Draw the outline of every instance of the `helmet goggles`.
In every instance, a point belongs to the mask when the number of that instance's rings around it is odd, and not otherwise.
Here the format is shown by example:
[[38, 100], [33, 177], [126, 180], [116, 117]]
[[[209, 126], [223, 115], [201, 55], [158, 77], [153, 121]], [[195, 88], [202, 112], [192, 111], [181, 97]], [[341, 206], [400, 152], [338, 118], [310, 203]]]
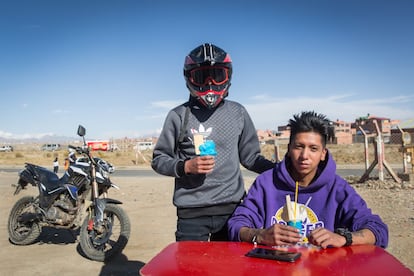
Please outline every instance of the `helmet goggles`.
[[202, 87], [211, 84], [217, 85], [221, 85], [229, 81], [229, 69], [223, 66], [205, 66], [203, 67], [198, 67], [190, 70], [189, 75], [189, 81], [194, 85]]

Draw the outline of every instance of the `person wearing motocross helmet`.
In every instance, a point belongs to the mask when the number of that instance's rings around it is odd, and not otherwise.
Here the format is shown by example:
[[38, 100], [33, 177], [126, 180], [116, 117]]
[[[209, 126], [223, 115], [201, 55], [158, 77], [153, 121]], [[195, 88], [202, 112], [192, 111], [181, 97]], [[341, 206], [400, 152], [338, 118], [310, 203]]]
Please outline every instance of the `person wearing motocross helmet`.
[[[195, 48], [185, 57], [184, 68], [184, 76], [190, 95], [189, 100], [169, 111], [164, 122], [163, 129], [155, 146], [153, 154], [152, 167], [157, 173], [175, 178], [175, 184], [173, 202], [177, 209], [177, 219], [176, 240], [198, 240], [202, 241], [215, 240], [228, 240], [227, 231], [227, 220], [245, 195], [245, 189], [240, 164], [249, 170], [260, 173], [272, 168], [275, 164], [262, 156], [255, 127], [247, 111], [241, 104], [225, 99], [228, 95], [232, 74], [232, 61], [230, 56], [227, 52], [213, 44], [205, 43]], [[205, 155], [200, 151], [207, 142], [209, 146], [213, 144], [215, 148], [209, 154]]]
[[213, 109], [218, 106], [225, 97], [227, 97], [229, 88], [231, 83], [232, 69], [232, 62], [230, 56], [223, 50], [212, 44], [203, 44], [205, 45], [196, 48], [185, 58], [184, 71], [184, 75], [187, 87], [190, 91], [190, 95], [198, 100], [203, 105], [210, 109]]

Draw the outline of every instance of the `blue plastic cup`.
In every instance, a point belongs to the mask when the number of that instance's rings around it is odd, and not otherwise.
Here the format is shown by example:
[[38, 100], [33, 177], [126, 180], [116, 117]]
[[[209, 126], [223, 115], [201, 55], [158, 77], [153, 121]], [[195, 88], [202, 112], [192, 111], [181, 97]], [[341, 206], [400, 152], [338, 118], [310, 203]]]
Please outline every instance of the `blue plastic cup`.
[[290, 220], [292, 221], [288, 221], [288, 225], [296, 228], [300, 231], [301, 231], [302, 227], [302, 220]]
[[200, 154], [200, 156], [205, 156], [209, 155], [212, 156], [216, 156], [217, 154], [216, 150], [215, 149], [215, 145], [214, 141], [210, 140], [206, 140], [203, 144], [199, 146]]

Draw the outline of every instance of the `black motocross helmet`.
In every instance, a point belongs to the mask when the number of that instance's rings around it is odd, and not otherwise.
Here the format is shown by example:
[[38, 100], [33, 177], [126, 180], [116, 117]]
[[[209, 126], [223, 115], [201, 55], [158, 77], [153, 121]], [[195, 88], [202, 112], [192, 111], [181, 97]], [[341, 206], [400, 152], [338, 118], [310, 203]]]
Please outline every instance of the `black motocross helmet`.
[[184, 66], [184, 77], [191, 96], [197, 99], [200, 103], [208, 108], [213, 109], [218, 106], [227, 95], [231, 83], [232, 69], [232, 62], [229, 54], [220, 48], [210, 43], [206, 43], [199, 46], [193, 50], [186, 56]]

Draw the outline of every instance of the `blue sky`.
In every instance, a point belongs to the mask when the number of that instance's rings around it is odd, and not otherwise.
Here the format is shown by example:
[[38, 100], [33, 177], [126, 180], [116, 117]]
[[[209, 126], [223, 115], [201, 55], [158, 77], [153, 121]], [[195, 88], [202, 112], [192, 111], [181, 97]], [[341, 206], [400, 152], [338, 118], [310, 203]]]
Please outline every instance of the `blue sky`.
[[0, 114], [0, 137], [12, 138], [39, 137], [46, 134], [74, 136], [79, 123], [86, 126], [88, 138], [101, 139], [144, 136], [159, 133], [166, 115], [171, 108], [187, 100], [189, 94], [182, 75], [184, 57], [195, 47], [205, 42], [211, 42], [224, 49], [231, 55], [234, 69], [229, 99], [240, 102], [246, 107], [258, 129], [276, 129], [280, 125], [285, 125], [292, 115], [304, 110], [313, 110], [326, 114], [330, 119], [350, 121], [367, 114], [403, 120], [414, 118], [414, 1], [335, 0], [271, 1], [244, 0], [238, 1], [212, 0], [208, 1], [184, 0], [99, 1], [75, 0], [46, 1], [0, 0], [0, 91], [3, 99]]

